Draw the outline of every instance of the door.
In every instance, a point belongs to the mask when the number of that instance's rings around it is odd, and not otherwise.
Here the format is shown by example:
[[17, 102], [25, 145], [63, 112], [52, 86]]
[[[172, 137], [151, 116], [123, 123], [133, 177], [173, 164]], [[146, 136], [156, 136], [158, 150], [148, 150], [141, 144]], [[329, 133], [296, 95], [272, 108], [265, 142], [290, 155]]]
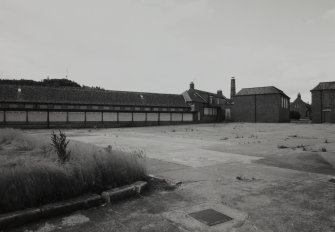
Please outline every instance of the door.
[[231, 120], [231, 114], [230, 109], [225, 109], [225, 120]]
[[329, 111], [323, 111], [323, 122], [326, 123], [331, 123], [331, 112]]

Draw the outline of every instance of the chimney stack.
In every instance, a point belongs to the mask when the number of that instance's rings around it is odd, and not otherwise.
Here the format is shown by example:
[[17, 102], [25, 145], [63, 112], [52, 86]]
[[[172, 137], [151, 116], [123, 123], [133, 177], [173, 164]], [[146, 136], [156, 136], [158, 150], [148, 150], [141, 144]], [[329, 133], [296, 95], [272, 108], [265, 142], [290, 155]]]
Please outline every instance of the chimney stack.
[[217, 95], [221, 97], [223, 96], [223, 94], [222, 90], [217, 90]]
[[190, 85], [190, 89], [194, 89], [194, 82], [191, 82]]
[[235, 79], [233, 76], [231, 79], [231, 100], [236, 94], [236, 86]]

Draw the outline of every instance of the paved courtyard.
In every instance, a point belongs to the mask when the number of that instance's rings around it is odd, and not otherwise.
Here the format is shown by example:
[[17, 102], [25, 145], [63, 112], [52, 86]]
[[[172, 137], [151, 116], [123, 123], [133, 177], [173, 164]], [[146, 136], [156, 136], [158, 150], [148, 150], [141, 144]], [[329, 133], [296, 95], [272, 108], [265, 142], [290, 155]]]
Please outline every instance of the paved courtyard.
[[[71, 130], [65, 131], [71, 139], [94, 144], [105, 147], [111, 145], [113, 149], [142, 150], [146, 153], [148, 173], [181, 182], [181, 186], [173, 191], [158, 191], [118, 203], [82, 211], [19, 228], [13, 231], [169, 231], [311, 231], [335, 231], [335, 183], [328, 181], [335, 177], [335, 125], [293, 124], [243, 124], [229, 123], [134, 128], [92, 129]], [[236, 216], [237, 223], [208, 226], [187, 215], [194, 211], [209, 208]], [[48, 130], [28, 131], [33, 134], [49, 134]]]

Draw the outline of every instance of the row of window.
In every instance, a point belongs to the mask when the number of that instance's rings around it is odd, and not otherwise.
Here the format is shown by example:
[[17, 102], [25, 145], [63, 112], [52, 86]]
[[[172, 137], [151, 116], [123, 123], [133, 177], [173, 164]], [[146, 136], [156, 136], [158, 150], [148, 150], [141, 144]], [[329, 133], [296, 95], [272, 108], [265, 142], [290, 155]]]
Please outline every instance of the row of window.
[[189, 110], [186, 108], [171, 108], [149, 107], [139, 107], [117, 106], [102, 106], [80, 105], [56, 105], [36, 104], [38, 105], [30, 104], [26, 104], [18, 103], [20, 104], [12, 103], [8, 104], [2, 103], [4, 104], [0, 104], [0, 108], [10, 108], [15, 109], [15, 108], [36, 109], [70, 109], [91, 110], [119, 110], [140, 111], [174, 111], [178, 112], [187, 111]]
[[285, 109], [288, 109], [289, 107], [289, 100], [286, 98], [282, 97], [281, 100], [281, 107]]
[[217, 108], [213, 108], [205, 107], [204, 110], [204, 115], [209, 116], [216, 116], [217, 114]]

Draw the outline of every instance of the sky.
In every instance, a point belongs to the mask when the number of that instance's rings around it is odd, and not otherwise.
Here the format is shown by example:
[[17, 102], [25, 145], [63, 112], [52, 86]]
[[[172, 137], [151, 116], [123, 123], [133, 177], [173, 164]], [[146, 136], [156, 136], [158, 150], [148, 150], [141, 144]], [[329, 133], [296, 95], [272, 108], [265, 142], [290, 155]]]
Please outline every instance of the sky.
[[68, 78], [84, 85], [102, 87], [106, 89], [166, 93], [181, 93], [189, 88], [189, 83], [194, 80], [196, 89], [214, 92], [221, 88], [225, 96], [230, 96], [230, 77], [236, 77], [237, 90], [248, 87], [275, 86], [281, 89], [294, 100], [299, 91], [305, 101], [311, 101], [310, 90], [322, 81], [335, 81], [335, 0], [329, 0], [98, 0], [93, 1], [83, 0], [0, 0], [0, 78], [41, 80], [47, 78], [63, 78], [68, 74]]

